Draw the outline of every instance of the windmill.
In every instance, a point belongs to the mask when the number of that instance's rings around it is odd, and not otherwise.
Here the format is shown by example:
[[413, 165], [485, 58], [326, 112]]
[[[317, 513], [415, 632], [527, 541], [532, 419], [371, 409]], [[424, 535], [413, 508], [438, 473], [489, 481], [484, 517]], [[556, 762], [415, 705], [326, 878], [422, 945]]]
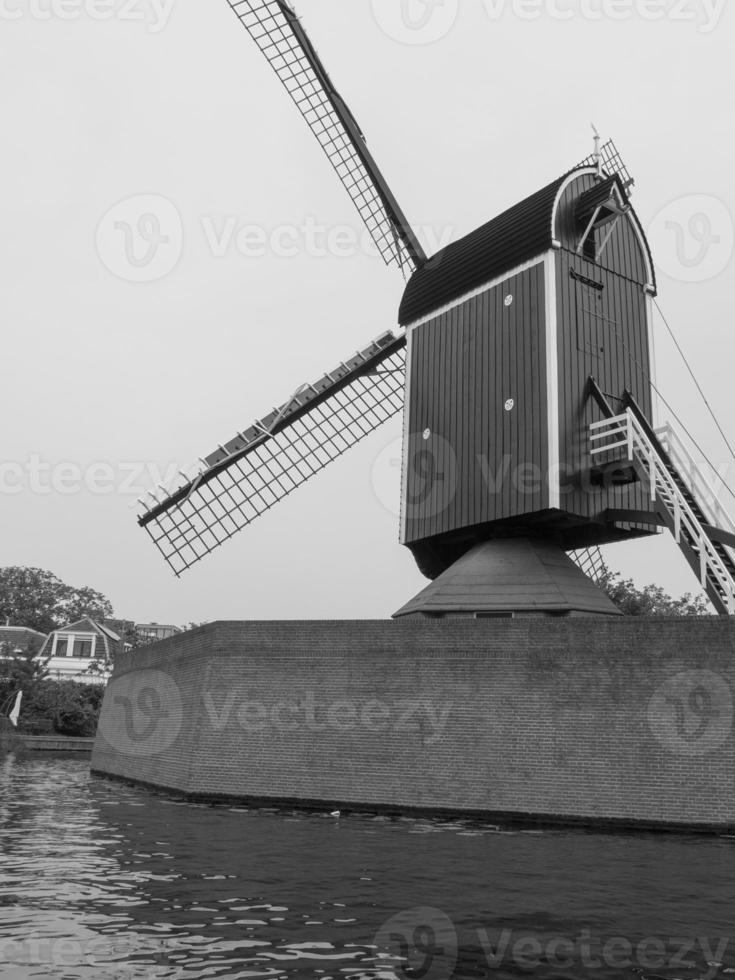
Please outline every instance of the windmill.
[[388, 331], [207, 455], [177, 486], [146, 495], [139, 520], [177, 576], [201, 560], [399, 412], [405, 412], [400, 537], [432, 584], [395, 615], [476, 616], [615, 614], [616, 610], [594, 583], [598, 545], [654, 534], [668, 526], [719, 613], [735, 614], [735, 528], [672, 430], [653, 427], [652, 313], [657, 284], [650, 249], [630, 199], [633, 182], [612, 141], [602, 146], [596, 133], [594, 154], [537, 192], [431, 258], [427, 256], [371, 154], [357, 122], [334, 85], [288, 0], [228, 0], [232, 9], [274, 71], [319, 142], [363, 220], [387, 266], [395, 266], [408, 280], [398, 315], [399, 332]]

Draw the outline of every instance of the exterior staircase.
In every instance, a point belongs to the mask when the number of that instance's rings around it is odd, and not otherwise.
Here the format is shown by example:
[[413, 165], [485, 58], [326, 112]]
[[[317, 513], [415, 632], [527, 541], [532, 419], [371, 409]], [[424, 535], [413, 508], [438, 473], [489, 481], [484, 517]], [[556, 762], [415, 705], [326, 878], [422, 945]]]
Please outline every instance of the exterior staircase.
[[717, 611], [723, 615], [735, 615], [735, 558], [731, 549], [735, 549], [735, 525], [719, 501], [709, 482], [686, 450], [671, 425], [655, 431], [630, 394], [626, 393], [624, 414], [612, 416], [590, 426], [591, 454], [595, 459], [604, 456], [607, 462], [624, 459], [631, 463], [638, 478], [649, 493], [660, 523], [669, 529]]

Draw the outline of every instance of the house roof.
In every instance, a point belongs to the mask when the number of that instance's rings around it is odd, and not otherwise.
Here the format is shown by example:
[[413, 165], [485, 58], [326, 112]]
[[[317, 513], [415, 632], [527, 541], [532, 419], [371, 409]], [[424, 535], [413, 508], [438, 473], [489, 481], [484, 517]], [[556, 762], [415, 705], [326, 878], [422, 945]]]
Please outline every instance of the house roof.
[[399, 309], [399, 323], [405, 325], [431, 312], [552, 248], [552, 213], [557, 195], [566, 177], [561, 177], [547, 186], [442, 250], [433, 257], [410, 278]]
[[103, 624], [99, 623], [95, 623], [99, 629], [103, 632], [114, 642], [120, 642], [121, 638], [118, 634], [109, 627]]
[[0, 639], [12, 638], [14, 635], [23, 636], [31, 635], [37, 638], [45, 638], [47, 634], [28, 627], [12, 626], [0, 626]]
[[18, 644], [26, 644], [31, 640], [36, 640], [45, 642], [47, 638], [46, 634], [30, 628], [14, 626], [0, 626], [0, 648], [7, 644], [11, 645], [15, 648]]
[[54, 635], [68, 633], [93, 632], [98, 634], [102, 640], [106, 658], [110, 659], [114, 650], [115, 645], [121, 643], [121, 638], [111, 629], [90, 618], [85, 618], [76, 622], [60, 628], [52, 632], [46, 640], [44, 648], [51, 642]]
[[[487, 284], [529, 261], [542, 255], [554, 246], [554, 219], [559, 192], [572, 175], [592, 171], [585, 165], [574, 169], [439, 252], [413, 274], [406, 287], [399, 311], [399, 323], [404, 326], [438, 310], [457, 299]], [[611, 184], [615, 184], [625, 198], [625, 190], [618, 176], [613, 175], [600, 184], [600, 193], [609, 196]]]

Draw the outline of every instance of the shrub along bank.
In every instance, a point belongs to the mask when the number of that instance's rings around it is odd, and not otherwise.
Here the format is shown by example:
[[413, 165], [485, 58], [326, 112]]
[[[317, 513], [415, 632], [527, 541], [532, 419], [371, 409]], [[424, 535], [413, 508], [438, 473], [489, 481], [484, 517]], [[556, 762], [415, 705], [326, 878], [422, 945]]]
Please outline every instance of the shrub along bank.
[[[72, 681], [45, 680], [37, 681], [24, 690], [17, 732], [21, 734], [40, 735], [55, 734], [80, 737], [91, 737], [95, 736], [105, 686], [98, 684], [88, 684]], [[0, 704], [13, 696], [14, 690], [5, 690], [7, 684], [0, 682]]]

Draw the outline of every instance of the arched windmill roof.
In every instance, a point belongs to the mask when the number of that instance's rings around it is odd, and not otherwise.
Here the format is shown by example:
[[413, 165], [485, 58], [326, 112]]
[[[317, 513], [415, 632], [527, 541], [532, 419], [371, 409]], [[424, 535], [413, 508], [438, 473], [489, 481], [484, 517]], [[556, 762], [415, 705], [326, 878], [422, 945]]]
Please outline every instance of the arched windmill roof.
[[[399, 311], [399, 323], [405, 326], [431, 313], [548, 251], [554, 245], [554, 217], [560, 192], [567, 181], [577, 173], [593, 172], [589, 165], [574, 169], [439, 252], [413, 274], [406, 287]], [[621, 193], [626, 194], [621, 181], [616, 177]]]

